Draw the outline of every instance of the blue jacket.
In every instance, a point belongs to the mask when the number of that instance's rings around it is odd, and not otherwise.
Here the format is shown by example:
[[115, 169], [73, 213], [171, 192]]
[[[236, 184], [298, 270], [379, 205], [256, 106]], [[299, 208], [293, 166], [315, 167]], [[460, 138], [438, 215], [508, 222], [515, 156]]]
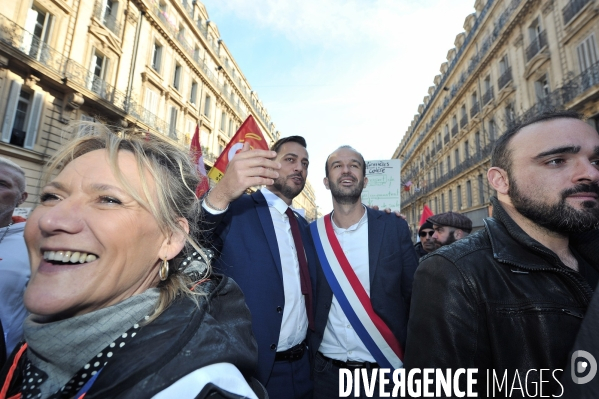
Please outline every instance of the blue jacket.
[[[207, 212], [203, 212], [205, 219], [201, 226], [205, 231], [206, 240], [216, 249], [216, 258], [213, 264], [214, 270], [233, 278], [241, 288], [252, 316], [252, 328], [258, 344], [259, 362], [256, 378], [265, 386], [273, 367], [285, 304], [281, 260], [274, 228], [268, 205], [262, 193], [258, 191], [250, 195], [243, 195], [229, 205], [228, 211], [220, 215], [212, 215]], [[310, 235], [308, 222], [302, 217], [298, 215], [298, 221], [309, 266], [313, 293], [316, 293], [316, 265], [318, 261]]]

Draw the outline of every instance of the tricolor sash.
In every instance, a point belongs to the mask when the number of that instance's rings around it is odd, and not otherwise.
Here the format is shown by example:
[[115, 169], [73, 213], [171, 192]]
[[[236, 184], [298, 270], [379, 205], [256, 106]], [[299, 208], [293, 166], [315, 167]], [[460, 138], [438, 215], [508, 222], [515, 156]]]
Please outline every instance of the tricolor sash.
[[329, 284], [343, 311], [361, 340], [379, 365], [383, 368], [397, 369], [402, 367], [403, 350], [396, 338], [386, 324], [374, 311], [369, 297], [347, 259], [334, 232], [331, 219], [332, 214], [328, 214], [310, 225], [312, 236], [323, 271]]

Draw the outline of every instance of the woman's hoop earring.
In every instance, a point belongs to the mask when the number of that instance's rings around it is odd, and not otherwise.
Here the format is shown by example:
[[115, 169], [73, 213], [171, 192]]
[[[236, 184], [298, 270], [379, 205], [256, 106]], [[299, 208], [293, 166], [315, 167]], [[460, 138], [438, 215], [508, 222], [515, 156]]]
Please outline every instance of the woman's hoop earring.
[[165, 257], [160, 267], [159, 272], [159, 277], [161, 281], [165, 281], [167, 279], [169, 271], [169, 262], [168, 262], [166, 257]]

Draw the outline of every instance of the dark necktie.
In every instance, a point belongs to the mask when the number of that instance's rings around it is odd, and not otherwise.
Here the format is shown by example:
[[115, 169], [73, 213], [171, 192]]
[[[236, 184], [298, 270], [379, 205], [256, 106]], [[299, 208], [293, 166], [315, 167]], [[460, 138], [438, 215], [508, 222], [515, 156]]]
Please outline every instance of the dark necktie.
[[299, 265], [301, 288], [302, 295], [305, 295], [305, 303], [310, 330], [314, 330], [313, 312], [312, 301], [313, 297], [309, 271], [306, 257], [298, 222], [293, 211], [288, 207], [285, 213], [287, 214], [289, 221], [298, 259]]

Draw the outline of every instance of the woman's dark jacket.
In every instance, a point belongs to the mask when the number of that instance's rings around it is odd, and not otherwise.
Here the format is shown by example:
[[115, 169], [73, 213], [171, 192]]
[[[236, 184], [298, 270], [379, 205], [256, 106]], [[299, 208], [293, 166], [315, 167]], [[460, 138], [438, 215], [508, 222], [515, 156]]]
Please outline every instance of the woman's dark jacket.
[[[213, 363], [227, 362], [236, 366], [249, 382], [257, 366], [257, 346], [251, 328], [250, 314], [241, 291], [234, 281], [225, 276], [213, 275], [210, 280], [201, 285], [207, 295], [201, 298], [199, 307], [189, 298], [180, 298], [173, 303], [156, 319], [147, 325], [141, 327], [137, 335], [118, 351], [110, 362], [103, 368], [94, 384], [86, 395], [85, 399], [108, 398], [150, 398], [193, 371]], [[4, 381], [8, 367], [2, 370], [0, 381]], [[201, 398], [212, 393], [208, 390], [202, 392]], [[234, 397], [225, 395], [210, 398]], [[214, 387], [211, 391], [218, 392], [218, 388]]]
[[[539, 369], [551, 369], [542, 375], [544, 394], [560, 391], [560, 386], [550, 373], [557, 369], [565, 369], [569, 361], [568, 356], [593, 292], [589, 281], [596, 282], [599, 256], [599, 232], [595, 231], [581, 235], [585, 238], [579, 241], [571, 235], [570, 244], [579, 261], [580, 273], [565, 266], [557, 255], [526, 234], [508, 215], [497, 200], [493, 197], [494, 217], [485, 220], [485, 228], [449, 246], [444, 246], [422, 259], [415, 275], [404, 365], [408, 368], [438, 368], [443, 369], [478, 368], [479, 397], [486, 397], [486, 369], [493, 369], [501, 381], [506, 370], [510, 387], [517, 371], [523, 382], [528, 370], [537, 369], [528, 376], [528, 382], [541, 380]], [[561, 372], [557, 370], [555, 378], [559, 379]], [[515, 391], [513, 398], [518, 396], [520, 391]]]

